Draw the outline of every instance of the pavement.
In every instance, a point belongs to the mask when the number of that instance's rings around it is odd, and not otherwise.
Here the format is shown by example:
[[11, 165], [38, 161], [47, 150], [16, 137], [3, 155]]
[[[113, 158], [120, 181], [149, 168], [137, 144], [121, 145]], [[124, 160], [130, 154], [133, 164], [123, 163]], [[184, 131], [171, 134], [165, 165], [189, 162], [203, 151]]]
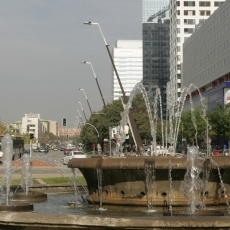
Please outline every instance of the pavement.
[[[72, 170], [67, 167], [66, 165], [58, 166], [54, 164], [48, 164], [48, 163], [36, 160], [32, 160], [31, 163], [31, 177], [39, 181], [38, 182], [42, 184], [42, 178], [51, 178], [60, 177], [71, 178], [73, 177]], [[22, 162], [21, 160], [17, 160], [12, 162], [12, 169], [13, 173], [11, 175], [11, 179], [14, 180], [21, 179], [22, 175]], [[3, 164], [0, 164], [0, 175], [4, 175], [5, 173], [5, 168]], [[75, 172], [76, 176], [82, 176], [81, 172], [77, 169], [75, 169]]]

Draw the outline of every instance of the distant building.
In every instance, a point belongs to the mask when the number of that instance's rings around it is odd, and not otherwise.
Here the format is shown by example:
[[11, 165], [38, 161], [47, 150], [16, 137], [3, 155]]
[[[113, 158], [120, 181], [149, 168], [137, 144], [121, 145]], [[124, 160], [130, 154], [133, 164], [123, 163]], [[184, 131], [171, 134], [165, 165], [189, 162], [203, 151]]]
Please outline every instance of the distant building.
[[[198, 87], [205, 100], [204, 102], [208, 109], [211, 110], [216, 107], [218, 103], [223, 105], [230, 102], [230, 22], [230, 1], [226, 1], [198, 28], [184, 44], [183, 49], [184, 56], [183, 63], [183, 86], [189, 86], [192, 82]], [[201, 104], [198, 90], [193, 90], [191, 95], [193, 99], [194, 106], [199, 108]], [[189, 101], [189, 96], [187, 96], [187, 102], [184, 109], [189, 109], [190, 106]]]
[[80, 136], [81, 129], [77, 128], [61, 128], [60, 131], [60, 136], [67, 136], [68, 134], [68, 137], [73, 137]]
[[[115, 46], [113, 50], [113, 57], [116, 68], [121, 82], [126, 95], [127, 96], [129, 96], [131, 91], [136, 84], [142, 80], [143, 73], [142, 72], [142, 65], [143, 67], [142, 58], [142, 41], [140, 40], [117, 40]], [[113, 97], [114, 101], [115, 100], [119, 99], [123, 95], [121, 91], [120, 86], [117, 79], [115, 71], [113, 71], [112, 87]]]
[[41, 122], [43, 126], [43, 133], [48, 132], [50, 132], [50, 125], [49, 121], [44, 119], [40, 119]]
[[50, 132], [57, 136], [59, 136], [58, 129], [58, 125], [57, 121], [52, 120], [48, 120], [49, 124], [49, 126]]
[[153, 104], [154, 98], [156, 92], [156, 88], [160, 88], [161, 93], [162, 105], [163, 117], [166, 118], [166, 87], [169, 80], [170, 70], [169, 62], [170, 58], [169, 53], [170, 48], [169, 45], [170, 24], [169, 15], [169, 0], [143, 0], [142, 3], [143, 17], [142, 21], [143, 43], [143, 84], [146, 89], [148, 93], [149, 99], [151, 104]]
[[20, 134], [22, 129], [22, 121], [15, 121], [15, 122], [10, 124], [10, 125], [13, 129], [13, 130], [16, 134]]
[[36, 139], [36, 142], [39, 142], [39, 140], [42, 136], [43, 132], [42, 133], [43, 128], [42, 124], [40, 120], [40, 114], [35, 114], [29, 113], [31, 114], [25, 114], [25, 117], [22, 117], [21, 133], [33, 133]]

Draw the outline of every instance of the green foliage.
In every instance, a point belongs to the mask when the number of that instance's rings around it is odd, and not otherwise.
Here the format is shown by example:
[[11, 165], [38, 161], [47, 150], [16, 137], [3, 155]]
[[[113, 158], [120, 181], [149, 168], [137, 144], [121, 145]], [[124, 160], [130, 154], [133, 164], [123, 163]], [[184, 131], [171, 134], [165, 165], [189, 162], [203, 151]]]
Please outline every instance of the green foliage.
[[220, 139], [227, 140], [230, 144], [230, 105], [221, 106], [219, 103], [216, 108], [212, 109], [214, 110], [208, 114], [211, 126], [212, 126], [213, 134], [214, 137], [218, 137]]
[[[88, 145], [89, 147], [93, 143], [98, 143], [98, 142], [102, 144], [105, 138], [109, 139], [109, 126], [118, 126], [121, 119], [120, 113], [123, 111], [122, 105], [120, 100], [116, 100], [111, 104], [109, 104], [104, 108], [100, 111], [96, 112], [101, 114], [92, 114], [87, 123], [90, 123], [91, 125], [85, 124], [82, 128], [80, 136], [82, 142]], [[99, 134], [99, 138], [98, 138], [96, 130], [91, 126], [92, 124], [97, 130]]]
[[[178, 134], [178, 140], [181, 140], [182, 138], [182, 137], [186, 139], [187, 143], [192, 144], [196, 144], [195, 135], [196, 134], [196, 130], [192, 121], [192, 116], [191, 111], [184, 111], [182, 113], [180, 126]], [[200, 109], [196, 109], [194, 112], [195, 120], [196, 118], [197, 132], [197, 137], [198, 145], [205, 141], [206, 122], [205, 121], [202, 117], [201, 115], [201, 111]]]

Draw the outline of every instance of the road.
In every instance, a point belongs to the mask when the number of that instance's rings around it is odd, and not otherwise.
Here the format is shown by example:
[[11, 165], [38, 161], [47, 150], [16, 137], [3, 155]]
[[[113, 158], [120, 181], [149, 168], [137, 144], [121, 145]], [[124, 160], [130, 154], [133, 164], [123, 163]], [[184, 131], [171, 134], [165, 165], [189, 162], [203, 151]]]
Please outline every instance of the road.
[[[67, 167], [67, 166], [62, 164], [62, 160], [65, 155], [64, 155], [63, 151], [56, 151], [50, 150], [47, 154], [38, 152], [32, 152], [32, 159], [38, 159], [36, 160], [52, 163], [54, 163], [58, 166], [31, 166], [31, 174], [33, 178], [41, 178], [62, 177], [72, 177], [72, 170]], [[12, 176], [12, 180], [19, 179], [21, 179], [21, 167], [13, 167], [12, 170], [13, 171]], [[5, 168], [3, 164], [0, 164], [0, 175], [5, 175]], [[82, 175], [78, 169], [76, 169], [75, 172], [77, 176]]]

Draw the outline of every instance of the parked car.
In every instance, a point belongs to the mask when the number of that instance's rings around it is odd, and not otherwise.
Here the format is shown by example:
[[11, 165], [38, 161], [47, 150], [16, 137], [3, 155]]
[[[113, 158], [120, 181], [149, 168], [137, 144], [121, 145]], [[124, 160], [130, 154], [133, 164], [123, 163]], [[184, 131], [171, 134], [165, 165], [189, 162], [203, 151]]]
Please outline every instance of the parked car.
[[40, 152], [45, 152], [46, 150], [44, 148], [40, 148]]
[[68, 164], [69, 160], [73, 159], [74, 158], [86, 158], [87, 156], [84, 152], [80, 151], [71, 151], [67, 153], [67, 154], [63, 159], [63, 164]]
[[36, 152], [40, 152], [40, 148], [38, 146], [37, 148], [32, 151]]
[[24, 149], [24, 154], [30, 154], [30, 150], [28, 149]]

